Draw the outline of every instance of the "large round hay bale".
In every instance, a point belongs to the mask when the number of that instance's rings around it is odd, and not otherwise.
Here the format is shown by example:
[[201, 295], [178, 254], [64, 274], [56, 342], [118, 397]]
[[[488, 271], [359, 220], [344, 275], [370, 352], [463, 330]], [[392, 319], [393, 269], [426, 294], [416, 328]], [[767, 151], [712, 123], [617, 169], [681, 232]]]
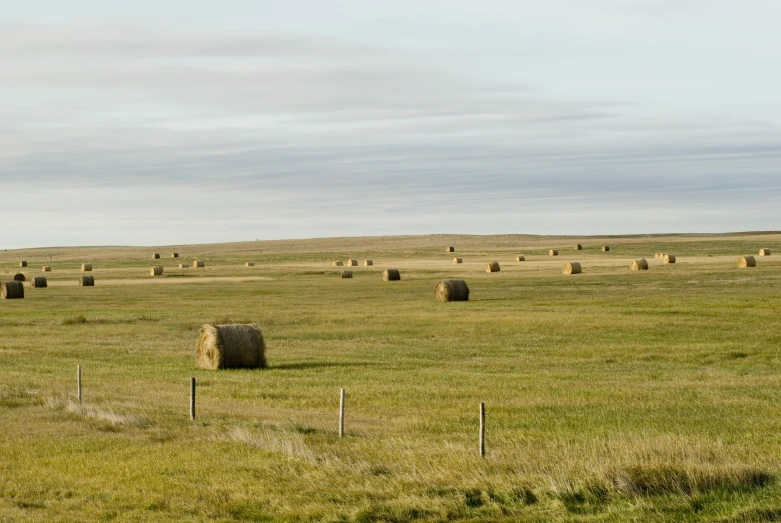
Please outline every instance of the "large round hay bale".
[[42, 272], [51, 272], [51, 266], [42, 266]]
[[387, 269], [382, 272], [382, 277], [384, 281], [396, 281], [400, 280], [400, 274], [399, 270], [395, 269]]
[[14, 275], [13, 280], [18, 282], [22, 282], [26, 281], [26, 279], [25, 275], [21, 273], [18, 273]]
[[163, 267], [158, 265], [159, 266], [153, 266], [150, 270], [150, 275], [155, 276], [161, 276], [163, 273]]
[[9, 281], [7, 282], [2, 282], [0, 285], [0, 299], [19, 299], [24, 298], [24, 287], [22, 282], [14, 281]]
[[577, 251], [582, 250], [582, 245], [580, 244], [575, 244], [574, 249], [575, 250]]
[[201, 268], [205, 267], [205, 262], [201, 260], [195, 260], [194, 262], [193, 260], [192, 266], [195, 268]]
[[564, 265], [563, 270], [563, 274], [569, 275], [574, 274], [581, 274], [582, 270], [581, 264], [577, 262], [569, 262]]
[[179, 253], [175, 252], [172, 252], [170, 255], [171, 258], [177, 258], [179, 257]]
[[153, 253], [153, 259], [160, 259], [160, 254], [158, 253]]
[[353, 276], [353, 271], [349, 270], [345, 270], [341, 271], [341, 277], [344, 279], [351, 279]]
[[46, 288], [47, 286], [47, 280], [45, 277], [39, 276], [38, 277], [34, 277], [32, 281], [31, 282], [31, 287], [36, 288]]
[[90, 275], [84, 275], [86, 276], [81, 276], [79, 280], [79, 286], [83, 286], [85, 287], [90, 286], [94, 286], [94, 276]]
[[461, 264], [463, 263], [463, 259], [459, 257], [455, 257], [454, 259], [453, 257], [453, 264]]
[[348, 266], [358, 266], [358, 261], [355, 259], [349, 259], [345, 261], [345, 265]]
[[664, 258], [664, 263], [668, 264], [672, 264], [676, 263], [676, 256], [671, 254], [665, 254], [663, 260]]
[[81, 272], [88, 272], [93, 270], [93, 268], [91, 264], [90, 264], [85, 263], [81, 265]]
[[759, 255], [762, 256], [767, 256], [771, 255], [771, 251], [769, 249], [765, 248], [761, 249], [760, 248]]
[[631, 266], [631, 270], [648, 270], [649, 268], [648, 261], [643, 258], [639, 259], [637, 259], [632, 262]]
[[341, 260], [337, 260], [333, 262], [332, 261], [332, 266], [337, 267], [343, 266], [344, 264]]
[[602, 247], [602, 251], [605, 252], [609, 252], [610, 250], [610, 246], [606, 245], [603, 245]]
[[517, 255], [515, 261], [518, 262], [525, 261], [525, 255]]
[[266, 366], [264, 338], [260, 330], [253, 324], [243, 324], [213, 325], [207, 324], [202, 326], [197, 349], [197, 363], [200, 368], [212, 370], [234, 368], [265, 368]]
[[245, 265], [247, 267], [254, 267], [254, 262], [245, 262], [244, 266]]
[[447, 246], [446, 248], [446, 252], [449, 253], [455, 252], [454, 251], [454, 246]]
[[368, 259], [364, 259], [362, 263], [363, 266], [373, 266], [373, 260]]
[[743, 256], [739, 258], [738, 262], [738, 266], [739, 268], [743, 268], [756, 267], [756, 261], [754, 257], [752, 256]]
[[455, 301], [468, 301], [470, 292], [465, 280], [447, 279], [438, 283], [435, 289], [435, 296], [438, 301], [446, 302]]
[[498, 262], [494, 261], [486, 264], [486, 272], [488, 273], [499, 272], [500, 270], [500, 266]]
[[549, 251], [549, 255], [552, 256], [558, 256], [558, 250], [554, 249], [552, 249]]
[[28, 265], [27, 261], [23, 261], [23, 260], [19, 262], [19, 267], [27, 267]]

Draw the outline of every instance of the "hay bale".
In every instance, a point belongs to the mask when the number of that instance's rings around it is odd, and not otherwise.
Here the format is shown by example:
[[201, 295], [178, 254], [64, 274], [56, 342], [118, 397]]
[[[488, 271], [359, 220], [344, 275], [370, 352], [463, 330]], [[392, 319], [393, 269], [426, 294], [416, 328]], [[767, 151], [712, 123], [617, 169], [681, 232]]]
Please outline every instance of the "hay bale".
[[525, 255], [517, 255], [515, 261], [518, 262], [525, 261]]
[[159, 266], [153, 266], [150, 270], [150, 275], [153, 276], [159, 276], [163, 274], [163, 267], [158, 265]]
[[85, 263], [81, 265], [81, 272], [88, 272], [93, 270], [93, 268], [91, 264], [90, 264]]
[[656, 259], [663, 259], [665, 254], [663, 253], [656, 253], [655, 256]]
[[79, 280], [79, 286], [83, 286], [85, 287], [90, 286], [94, 286], [94, 276], [90, 275], [84, 275], [86, 276], [81, 276]]
[[343, 266], [344, 264], [341, 260], [337, 260], [337, 261], [332, 262], [332, 266], [337, 267]]
[[13, 280], [18, 282], [22, 282], [26, 281], [25, 275], [21, 273], [18, 273], [14, 275]]
[[181, 269], [189, 268], [189, 265], [185, 264], [181, 264], [181, 262], [178, 267]]
[[564, 265], [563, 270], [563, 274], [569, 275], [574, 274], [581, 274], [582, 270], [581, 264], [577, 262], [569, 262]]
[[447, 279], [438, 283], [435, 289], [435, 296], [437, 300], [442, 302], [459, 301], [468, 301], [470, 292], [465, 280]]
[[51, 272], [51, 266], [42, 266], [42, 272]]
[[610, 250], [610, 246], [606, 245], [603, 245], [602, 247], [602, 251], [605, 252], [609, 252]]
[[552, 256], [558, 256], [558, 250], [554, 249], [552, 249], [549, 251], [549, 255]]
[[664, 258], [664, 263], [668, 264], [672, 264], [676, 263], [676, 256], [671, 254], [665, 254], [663, 260]]
[[345, 265], [348, 266], [358, 266], [358, 261], [354, 259], [349, 259], [345, 261]]
[[760, 248], [759, 255], [762, 256], [767, 256], [771, 255], [771, 251], [769, 249], [765, 248], [761, 249]]
[[365, 266], [373, 266], [373, 260], [365, 259], [367, 260], [363, 260], [362, 265]]
[[24, 287], [22, 282], [14, 281], [10, 281], [8, 282], [3, 282], [0, 285], [0, 299], [20, 299], [24, 298]]
[[499, 272], [500, 270], [500, 266], [498, 262], [494, 261], [486, 264], [486, 272], [488, 273]]
[[254, 262], [245, 262], [244, 266], [245, 265], [247, 267], [254, 267]]
[[582, 250], [582, 245], [580, 244], [575, 244], [574, 249], [575, 250], [577, 251]]
[[19, 263], [19, 267], [27, 267], [28, 265], [27, 261], [20, 261]]
[[739, 258], [738, 262], [738, 266], [739, 268], [743, 268], [756, 267], [756, 261], [754, 257], [752, 256], [743, 256]]
[[192, 267], [197, 268], [201, 268], [205, 267], [205, 262], [201, 260], [196, 260], [192, 262]]
[[47, 285], [47, 280], [45, 277], [39, 276], [38, 277], [34, 277], [34, 278], [31, 282], [31, 287], [36, 288], [45, 288], [49, 285]]
[[454, 246], [447, 246], [446, 248], [446, 252], [449, 253], [455, 252], [454, 251]]
[[639, 259], [637, 259], [632, 262], [631, 266], [631, 270], [648, 270], [649, 268], [648, 261], [643, 258]]
[[458, 257], [454, 258], [453, 259], [453, 264], [462, 264], [463, 262], [462, 258]]
[[395, 269], [387, 269], [382, 272], [383, 281], [396, 281], [400, 280], [400, 274], [399, 270]]
[[351, 279], [353, 276], [353, 271], [349, 270], [345, 270], [341, 271], [341, 277], [344, 279]]
[[179, 253], [175, 252], [172, 252], [170, 255], [171, 258], [177, 258], [179, 257]]
[[261, 331], [253, 324], [240, 324], [218, 325], [204, 324], [201, 329], [197, 349], [197, 363], [200, 368], [212, 370], [234, 368], [266, 368], [265, 349], [265, 343]]
[[160, 259], [160, 254], [158, 253], [153, 253], [153, 259]]

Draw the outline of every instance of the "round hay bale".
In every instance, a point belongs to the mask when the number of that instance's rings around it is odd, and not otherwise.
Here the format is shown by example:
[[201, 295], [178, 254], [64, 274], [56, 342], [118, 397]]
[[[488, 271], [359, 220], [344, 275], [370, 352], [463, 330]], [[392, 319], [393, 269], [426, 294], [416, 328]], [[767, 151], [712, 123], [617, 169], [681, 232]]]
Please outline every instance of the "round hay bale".
[[247, 267], [254, 267], [254, 262], [245, 262], [244, 266], [245, 265]]
[[454, 246], [447, 246], [446, 248], [446, 252], [449, 253], [455, 252], [454, 251]]
[[253, 324], [240, 324], [218, 325], [204, 324], [201, 329], [198, 343], [196, 360], [200, 368], [212, 370], [234, 368], [266, 368], [265, 349], [265, 343], [261, 331]]
[[564, 265], [563, 270], [563, 274], [569, 275], [574, 274], [581, 274], [582, 270], [581, 264], [577, 262], [569, 262]]
[[437, 300], [442, 302], [459, 301], [468, 301], [470, 292], [465, 280], [447, 279], [438, 283], [435, 289], [435, 296]]
[[558, 250], [554, 249], [552, 249], [549, 251], [549, 255], [552, 256], [558, 256]]
[[577, 251], [582, 250], [582, 245], [580, 244], [575, 244], [574, 249], [575, 250]]
[[204, 268], [205, 266], [205, 262], [201, 260], [195, 260], [194, 262], [193, 260], [192, 266], [195, 268]]
[[656, 259], [663, 259], [665, 254], [663, 253], [656, 253], [655, 256]]
[[28, 265], [27, 261], [20, 261], [19, 263], [19, 267], [27, 267]]
[[81, 272], [89, 272], [93, 270], [93, 268], [91, 264], [90, 264], [85, 263], [81, 265]]
[[641, 259], [637, 259], [632, 262], [631, 266], [631, 270], [648, 270], [649, 266], [647, 260], [646, 260], [642, 258]]
[[94, 286], [94, 276], [90, 275], [84, 275], [86, 276], [81, 276], [79, 280], [79, 286], [87, 287], [88, 286]]
[[515, 261], [518, 262], [525, 261], [525, 255], [517, 255]]
[[756, 261], [754, 257], [752, 256], [743, 256], [739, 258], [738, 262], [738, 266], [739, 268], [743, 268], [756, 267]]
[[500, 270], [500, 266], [498, 262], [494, 261], [486, 264], [486, 272], [488, 273], [499, 272]]
[[45, 277], [39, 276], [38, 277], [34, 277], [34, 278], [31, 282], [31, 287], [36, 288], [46, 288], [47, 286], [47, 280]]
[[769, 249], [765, 248], [761, 249], [760, 248], [759, 255], [762, 256], [767, 256], [771, 255], [771, 251]]
[[603, 245], [602, 247], [602, 251], [605, 252], [609, 252], [610, 250], [610, 246], [606, 245]]
[[355, 259], [349, 259], [345, 261], [345, 265], [348, 266], [358, 266], [358, 261]]
[[0, 285], [0, 299], [20, 299], [24, 298], [24, 287], [22, 282], [14, 281], [10, 281], [8, 282], [3, 282]]
[[163, 267], [158, 265], [159, 266], [155, 266], [150, 269], [150, 275], [153, 276], [159, 276], [163, 274]]
[[344, 264], [341, 260], [337, 260], [337, 261], [332, 262], [332, 266], [337, 267], [343, 266]]
[[51, 266], [42, 266], [42, 272], [51, 272]]
[[353, 271], [349, 270], [345, 270], [341, 271], [341, 277], [344, 279], [351, 279], [353, 276]]
[[175, 252], [172, 252], [170, 255], [171, 258], [177, 258], [179, 257], [179, 253]]
[[18, 273], [14, 275], [13, 280], [18, 282], [22, 282], [26, 281], [26, 279], [25, 275], [21, 273]]
[[153, 259], [160, 259], [160, 254], [158, 253], [153, 253]]
[[387, 269], [382, 272], [383, 281], [400, 281], [400, 274], [399, 270], [395, 269]]
[[453, 264], [462, 264], [463, 262], [462, 258], [458, 257], [454, 258], [453, 259]]
[[181, 262], [178, 267], [181, 269], [189, 268], [189, 265], [185, 264], [181, 264]]
[[672, 264], [676, 263], [676, 256], [671, 254], [665, 254], [663, 260], [664, 258], [664, 263], [668, 264]]
[[365, 259], [367, 260], [363, 260], [362, 265], [365, 266], [373, 266], [373, 260]]

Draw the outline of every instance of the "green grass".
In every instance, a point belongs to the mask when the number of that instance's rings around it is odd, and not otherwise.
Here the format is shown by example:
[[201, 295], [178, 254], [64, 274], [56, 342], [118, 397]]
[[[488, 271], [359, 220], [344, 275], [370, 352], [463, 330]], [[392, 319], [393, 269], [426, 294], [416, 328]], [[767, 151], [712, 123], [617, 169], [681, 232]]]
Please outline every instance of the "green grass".
[[[32, 266], [53, 265], [50, 281], [75, 281], [80, 261], [93, 261], [97, 287], [56, 286], [25, 290], [26, 299], [0, 301], [0, 519], [62, 521], [600, 521], [781, 521], [781, 333], [779, 329], [781, 257], [758, 258], [757, 269], [737, 270], [736, 257], [767, 247], [780, 253], [781, 236], [727, 236], [582, 239], [515, 237], [424, 237], [267, 242], [169, 248], [46, 249], [0, 253], [3, 280], [22, 258]], [[256, 322], [267, 338], [269, 370], [204, 371], [194, 367], [195, 346], [202, 323]], [[180, 251], [180, 260], [162, 259], [169, 277], [174, 263], [205, 258], [208, 266], [170, 284], [108, 285], [111, 279], [150, 280], [151, 252]], [[434, 285], [443, 277], [464, 277], [471, 288], [471, 302], [443, 304], [433, 300]], [[443, 247], [450, 243], [467, 262], [499, 259], [503, 272], [486, 275], [480, 265], [451, 266]], [[354, 268], [354, 279], [342, 280], [330, 260], [347, 257], [375, 259], [376, 266]], [[487, 403], [487, 457], [477, 456], [478, 403]], [[346, 438], [337, 438], [339, 388], [347, 388]], [[188, 420], [189, 376], [198, 378], [198, 420]], [[396, 262], [407, 264], [400, 282], [382, 282], [379, 273]], [[75, 402], [76, 364], [83, 367], [84, 402]], [[584, 274], [561, 276], [562, 263], [580, 259]], [[267, 276], [271, 281], [212, 281], [210, 276]], [[630, 259], [643, 255], [652, 268], [642, 273], [628, 271]], [[680, 258], [675, 266], [656, 263], [653, 252], [673, 252]], [[508, 261], [518, 253], [541, 257], [533, 263]], [[559, 260], [543, 257], [549, 248], [560, 248]], [[58, 264], [42, 257], [50, 251], [62, 256]], [[584, 243], [585, 252], [571, 252], [574, 242]], [[600, 244], [611, 244], [611, 253], [597, 253]]]

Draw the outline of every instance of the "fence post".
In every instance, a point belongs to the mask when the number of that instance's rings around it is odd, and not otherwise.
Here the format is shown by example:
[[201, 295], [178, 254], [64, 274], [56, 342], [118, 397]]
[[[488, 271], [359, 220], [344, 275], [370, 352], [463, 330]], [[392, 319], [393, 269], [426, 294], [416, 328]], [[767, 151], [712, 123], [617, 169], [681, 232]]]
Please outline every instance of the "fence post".
[[190, 419], [195, 420], [196, 415], [195, 408], [196, 386], [196, 378], [191, 376], [190, 381]]
[[479, 448], [480, 456], [485, 457], [485, 403], [481, 401], [479, 411]]
[[344, 421], [345, 399], [345, 389], [341, 387], [340, 395], [340, 399], [339, 422], [339, 436], [340, 438], [344, 436]]
[[83, 402], [82, 401], [82, 373], [81, 364], [77, 365], [77, 398], [79, 403]]

